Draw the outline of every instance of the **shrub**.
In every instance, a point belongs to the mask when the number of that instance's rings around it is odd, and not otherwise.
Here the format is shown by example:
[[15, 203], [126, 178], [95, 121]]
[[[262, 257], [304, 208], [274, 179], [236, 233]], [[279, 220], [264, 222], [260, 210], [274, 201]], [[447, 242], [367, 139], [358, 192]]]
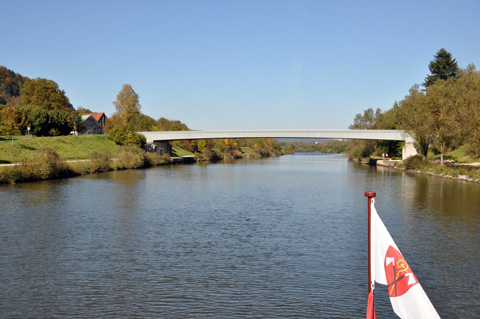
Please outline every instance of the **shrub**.
[[404, 165], [407, 170], [419, 170], [423, 168], [427, 165], [428, 165], [428, 161], [423, 155], [419, 154], [416, 155], [408, 158], [404, 160]]
[[173, 161], [170, 155], [169, 154], [165, 154], [161, 156], [161, 162], [159, 163], [160, 165], [165, 164], [171, 164]]
[[[219, 157], [216, 152], [208, 149], [204, 149], [200, 152], [195, 153], [195, 155], [197, 162], [208, 161], [219, 159]], [[220, 153], [220, 152], [218, 149], [217, 151]]]
[[255, 148], [254, 151], [257, 156], [262, 157], [269, 157], [269, 155], [270, 155], [268, 150], [264, 148]]
[[91, 162], [89, 161], [83, 161], [79, 162], [73, 162], [68, 164], [69, 166], [69, 168], [73, 175], [85, 175], [91, 173], [92, 173], [91, 164]]
[[132, 168], [137, 168], [145, 166], [145, 158], [144, 154], [145, 154], [143, 150], [137, 147], [131, 146], [121, 146], [117, 151], [117, 159], [115, 165], [117, 169]]
[[171, 157], [167, 154], [163, 155], [159, 155], [155, 153], [147, 152], [144, 153], [145, 162], [145, 166], [149, 167], [152, 166], [156, 166], [164, 164], [172, 163], [172, 161]]
[[0, 175], [0, 181], [3, 183], [13, 183], [34, 180], [42, 180], [52, 178], [64, 177], [72, 175], [72, 173], [64, 160], [59, 157], [55, 150], [48, 148], [41, 148], [33, 153], [31, 156], [23, 158], [21, 164], [3, 169]]
[[111, 160], [111, 155], [109, 151], [97, 152], [95, 151], [91, 153], [90, 158], [90, 172], [94, 173], [95, 172], [104, 172], [110, 170]]
[[236, 159], [235, 152], [232, 150], [231, 149], [227, 150], [224, 154], [224, 159], [227, 160], [231, 160]]
[[127, 126], [117, 125], [108, 131], [108, 135], [116, 144], [120, 145], [131, 146], [135, 146], [141, 148], [143, 148], [146, 143], [146, 139], [145, 136], [137, 133]]
[[55, 150], [51, 148], [46, 147], [40, 149], [36, 151], [32, 157], [30, 158], [29, 165], [31, 169], [33, 179], [43, 179], [60, 177], [69, 175], [69, 170], [68, 166], [64, 160], [57, 154]]

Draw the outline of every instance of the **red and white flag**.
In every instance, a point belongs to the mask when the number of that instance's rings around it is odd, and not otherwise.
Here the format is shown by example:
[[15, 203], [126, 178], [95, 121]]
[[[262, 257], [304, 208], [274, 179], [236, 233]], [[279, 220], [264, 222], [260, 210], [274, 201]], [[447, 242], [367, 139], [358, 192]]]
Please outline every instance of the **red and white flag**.
[[401, 319], [411, 319], [416, 318], [421, 319], [440, 318], [438, 314], [403, 256], [393, 240], [379, 216], [374, 206], [374, 200], [372, 197], [371, 208], [371, 274], [372, 281], [387, 286], [390, 299], [394, 311]]

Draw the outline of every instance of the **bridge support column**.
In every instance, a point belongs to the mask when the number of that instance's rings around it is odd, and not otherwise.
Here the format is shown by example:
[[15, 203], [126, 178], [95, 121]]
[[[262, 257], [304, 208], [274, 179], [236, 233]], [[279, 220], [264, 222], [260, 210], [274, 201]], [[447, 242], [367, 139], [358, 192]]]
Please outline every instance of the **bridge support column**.
[[405, 142], [405, 143], [402, 149], [402, 160], [404, 160], [408, 158], [417, 154], [418, 154], [418, 151], [414, 143], [415, 142]]
[[156, 154], [160, 155], [164, 155], [166, 154], [170, 155], [171, 153], [171, 147], [168, 141], [154, 141], [153, 144], [155, 146], [155, 150]]

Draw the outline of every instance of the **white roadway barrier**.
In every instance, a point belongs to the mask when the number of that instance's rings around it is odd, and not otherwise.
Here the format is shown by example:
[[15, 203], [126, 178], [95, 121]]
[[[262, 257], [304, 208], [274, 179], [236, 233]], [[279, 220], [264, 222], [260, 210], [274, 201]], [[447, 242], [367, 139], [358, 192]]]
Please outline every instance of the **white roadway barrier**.
[[147, 143], [152, 143], [156, 141], [188, 140], [201, 139], [248, 138], [300, 138], [323, 139], [353, 139], [392, 140], [403, 141], [413, 143], [414, 139], [408, 132], [399, 130], [319, 130], [291, 129], [289, 130], [216, 130], [194, 131], [166, 131], [144, 132], [138, 132], [146, 137]]

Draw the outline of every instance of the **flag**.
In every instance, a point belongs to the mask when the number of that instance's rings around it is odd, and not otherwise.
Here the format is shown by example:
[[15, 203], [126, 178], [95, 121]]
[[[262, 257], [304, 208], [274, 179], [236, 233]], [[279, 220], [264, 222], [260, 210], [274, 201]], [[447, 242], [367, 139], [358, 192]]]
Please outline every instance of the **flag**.
[[372, 197], [371, 212], [371, 275], [372, 281], [387, 286], [389, 296], [394, 311], [401, 319], [412, 319], [416, 318], [421, 319], [440, 318], [438, 314], [411, 269], [390, 235], [382, 221], [378, 215], [374, 205], [374, 200]]
[[375, 313], [373, 300], [374, 298], [373, 294], [373, 290], [371, 290], [368, 295], [368, 299], [367, 314], [366, 319], [376, 319], [376, 315]]

